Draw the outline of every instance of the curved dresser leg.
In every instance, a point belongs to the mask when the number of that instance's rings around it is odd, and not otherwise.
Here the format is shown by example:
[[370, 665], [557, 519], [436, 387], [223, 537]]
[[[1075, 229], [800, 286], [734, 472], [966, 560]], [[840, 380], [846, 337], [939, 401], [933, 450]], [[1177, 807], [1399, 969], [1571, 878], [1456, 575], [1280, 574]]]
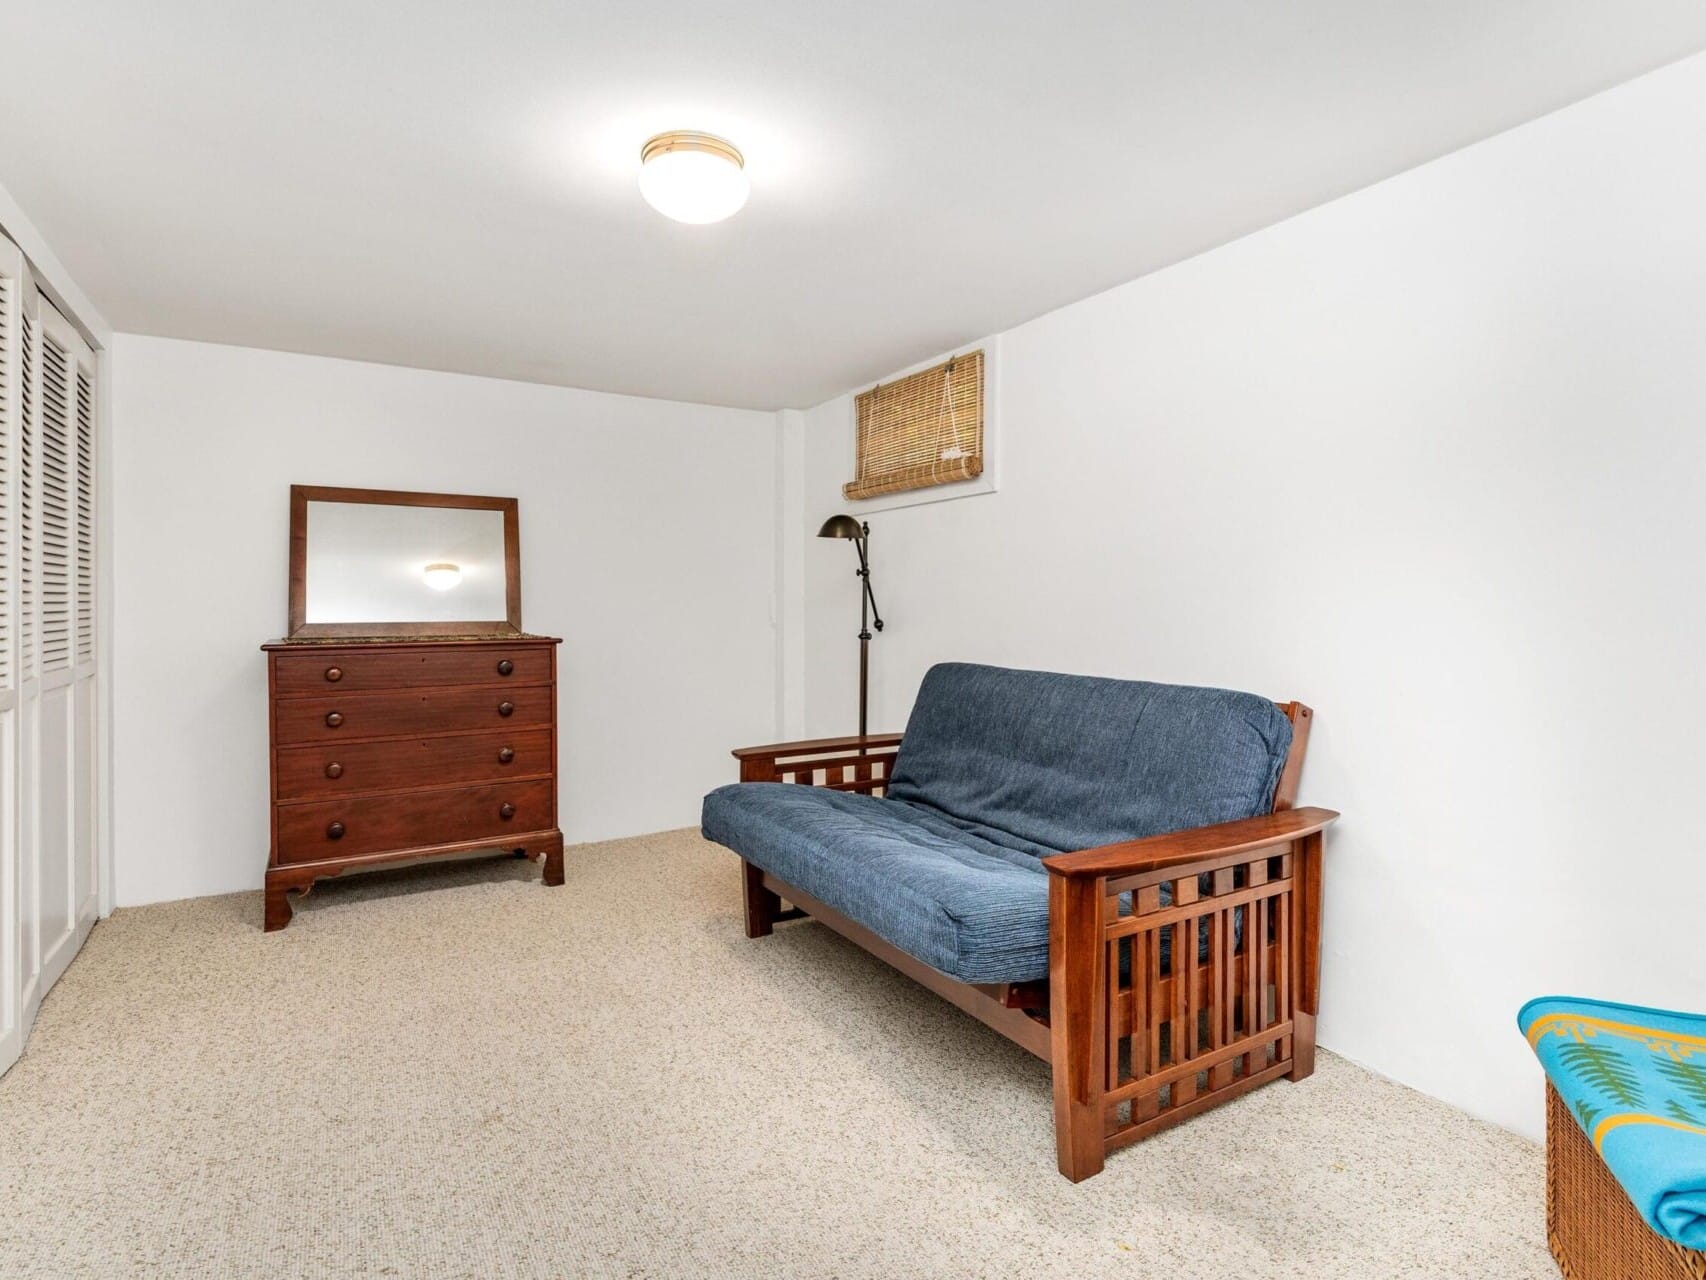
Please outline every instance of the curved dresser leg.
[[565, 882], [563, 838], [559, 835], [546, 847], [544, 861], [542, 883], [547, 886], [562, 886]]
[[268, 872], [264, 893], [264, 931], [269, 932], [283, 929], [291, 922], [293, 910], [288, 898], [289, 882], [277, 877]]

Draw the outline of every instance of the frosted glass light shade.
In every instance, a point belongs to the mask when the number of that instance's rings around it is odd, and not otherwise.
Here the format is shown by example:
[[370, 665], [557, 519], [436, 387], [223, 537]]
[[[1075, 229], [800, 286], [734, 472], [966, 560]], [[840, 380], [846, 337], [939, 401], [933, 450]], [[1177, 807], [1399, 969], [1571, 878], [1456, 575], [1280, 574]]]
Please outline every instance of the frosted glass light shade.
[[460, 567], [453, 563], [432, 563], [423, 568], [423, 578], [428, 586], [439, 591], [448, 591], [459, 584], [462, 576]]
[[675, 132], [655, 136], [643, 146], [639, 186], [645, 200], [664, 215], [683, 223], [706, 224], [726, 219], [744, 206], [750, 190], [741, 153], [729, 143], [708, 134]]

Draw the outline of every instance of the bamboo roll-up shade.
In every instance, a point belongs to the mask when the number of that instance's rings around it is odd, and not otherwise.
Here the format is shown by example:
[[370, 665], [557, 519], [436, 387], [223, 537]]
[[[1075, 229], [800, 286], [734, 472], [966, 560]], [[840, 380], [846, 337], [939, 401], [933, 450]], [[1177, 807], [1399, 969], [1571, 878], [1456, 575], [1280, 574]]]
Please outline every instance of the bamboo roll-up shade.
[[975, 478], [983, 472], [984, 382], [984, 351], [977, 350], [861, 393], [855, 397], [857, 454], [855, 479], [844, 486], [844, 496], [854, 500]]

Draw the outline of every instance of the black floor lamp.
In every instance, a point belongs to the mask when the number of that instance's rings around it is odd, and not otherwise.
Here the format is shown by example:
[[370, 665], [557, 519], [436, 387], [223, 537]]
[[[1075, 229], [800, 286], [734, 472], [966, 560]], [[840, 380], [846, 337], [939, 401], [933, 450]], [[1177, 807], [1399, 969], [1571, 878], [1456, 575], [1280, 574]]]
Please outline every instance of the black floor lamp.
[[878, 612], [871, 587], [868, 551], [869, 525], [843, 513], [832, 517], [823, 524], [817, 536], [824, 538], [839, 538], [853, 541], [858, 554], [859, 568], [855, 571], [861, 580], [861, 610], [859, 678], [859, 708], [858, 733], [863, 738], [867, 733], [869, 644], [872, 638], [871, 626], [880, 632], [884, 624]]

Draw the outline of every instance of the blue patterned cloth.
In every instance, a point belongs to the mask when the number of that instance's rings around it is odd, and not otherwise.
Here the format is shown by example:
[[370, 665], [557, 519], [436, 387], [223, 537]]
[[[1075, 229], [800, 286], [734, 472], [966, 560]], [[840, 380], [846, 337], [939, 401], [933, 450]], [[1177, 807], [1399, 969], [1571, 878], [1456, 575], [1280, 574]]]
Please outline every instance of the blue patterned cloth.
[[1269, 700], [1243, 693], [945, 663], [927, 673], [909, 721], [886, 799], [773, 782], [736, 784], [711, 792], [703, 803], [702, 833], [773, 875], [856, 921], [914, 957], [963, 982], [985, 983], [1030, 981], [1048, 976], [1048, 889], [1044, 855], [1267, 813], [1291, 740], [1290, 720]]
[[1706, 1249], [1706, 1017], [1592, 1000], [1548, 996], [1528, 1002], [1518, 1014], [1518, 1023], [1554, 1086], [1610, 1170], [1655, 1232], [1693, 1250]]

